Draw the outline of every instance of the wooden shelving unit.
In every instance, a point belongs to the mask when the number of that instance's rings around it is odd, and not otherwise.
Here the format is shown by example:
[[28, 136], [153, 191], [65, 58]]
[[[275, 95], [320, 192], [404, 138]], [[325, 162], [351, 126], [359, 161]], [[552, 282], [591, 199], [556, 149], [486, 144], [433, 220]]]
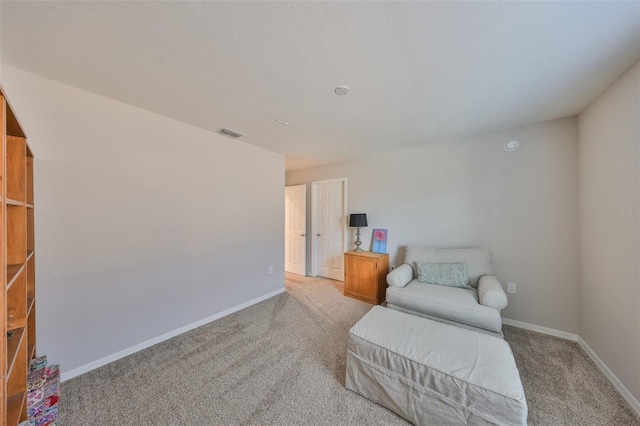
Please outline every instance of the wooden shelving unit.
[[33, 157], [26, 141], [26, 136], [0, 86], [0, 105], [1, 115], [0, 136], [1, 140], [0, 149], [1, 164], [0, 173], [0, 212], [1, 222], [0, 233], [2, 244], [0, 244], [1, 274], [3, 281], [0, 297], [0, 322], [5, 337], [0, 338], [0, 349], [2, 353], [0, 360], [0, 425], [13, 426], [26, 419], [27, 372], [30, 360], [35, 357], [36, 339], [35, 329], [36, 325], [35, 256], [34, 228], [33, 165]]

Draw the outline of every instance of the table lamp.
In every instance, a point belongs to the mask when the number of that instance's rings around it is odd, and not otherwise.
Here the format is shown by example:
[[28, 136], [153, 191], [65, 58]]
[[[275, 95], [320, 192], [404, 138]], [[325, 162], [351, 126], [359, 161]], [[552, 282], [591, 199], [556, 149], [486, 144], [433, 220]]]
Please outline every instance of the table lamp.
[[353, 252], [360, 252], [364, 251], [359, 247], [362, 243], [360, 240], [360, 227], [367, 227], [367, 218], [365, 213], [356, 213], [350, 215], [349, 227], [356, 227], [356, 239], [355, 243], [356, 247]]

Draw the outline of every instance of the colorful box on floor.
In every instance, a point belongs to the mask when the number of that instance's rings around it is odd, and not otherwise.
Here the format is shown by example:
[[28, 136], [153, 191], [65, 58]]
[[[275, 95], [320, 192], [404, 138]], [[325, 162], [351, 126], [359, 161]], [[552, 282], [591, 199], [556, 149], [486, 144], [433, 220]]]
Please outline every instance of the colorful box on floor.
[[55, 426], [58, 419], [58, 406], [60, 391], [60, 374], [58, 365], [48, 366], [46, 356], [32, 359], [29, 370], [27, 389], [27, 412], [28, 420], [22, 423], [21, 426]]

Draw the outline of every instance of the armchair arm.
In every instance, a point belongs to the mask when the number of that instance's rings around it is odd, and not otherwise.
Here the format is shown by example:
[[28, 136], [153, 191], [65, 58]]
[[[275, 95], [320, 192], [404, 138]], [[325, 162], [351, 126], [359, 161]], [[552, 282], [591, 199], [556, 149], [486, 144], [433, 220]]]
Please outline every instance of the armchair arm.
[[390, 286], [404, 287], [413, 280], [413, 268], [407, 264], [403, 264], [392, 271], [388, 274], [386, 278], [387, 282]]
[[480, 278], [478, 284], [478, 298], [480, 304], [499, 310], [506, 308], [508, 304], [508, 300], [503, 288], [495, 276], [485, 275]]

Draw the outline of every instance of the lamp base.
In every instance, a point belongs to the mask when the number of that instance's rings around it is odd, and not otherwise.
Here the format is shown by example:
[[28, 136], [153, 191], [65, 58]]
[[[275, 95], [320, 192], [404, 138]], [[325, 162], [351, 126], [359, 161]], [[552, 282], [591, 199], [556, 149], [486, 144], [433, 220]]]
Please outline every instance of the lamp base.
[[356, 247], [354, 250], [354, 252], [363, 252], [363, 250], [359, 247], [363, 244], [362, 243], [360, 240], [360, 227], [357, 227], [356, 230], [356, 239], [355, 243]]

